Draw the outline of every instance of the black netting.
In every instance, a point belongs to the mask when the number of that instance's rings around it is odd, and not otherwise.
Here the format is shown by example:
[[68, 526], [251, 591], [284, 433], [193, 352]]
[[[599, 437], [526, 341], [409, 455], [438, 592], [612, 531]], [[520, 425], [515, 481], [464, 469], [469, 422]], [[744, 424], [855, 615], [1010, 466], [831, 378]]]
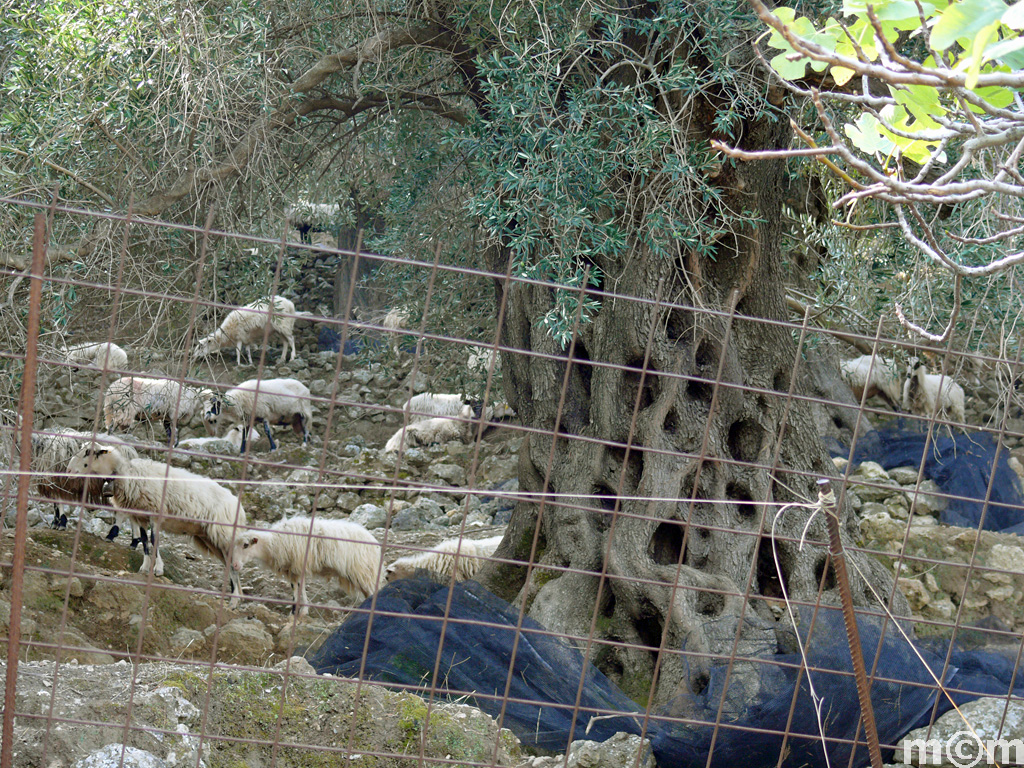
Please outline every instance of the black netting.
[[[903, 466], [919, 467], [923, 463], [925, 477], [934, 481], [949, 498], [947, 508], [941, 512], [941, 522], [956, 526], [976, 528], [984, 521], [982, 527], [987, 530], [1024, 534], [1024, 496], [1019, 478], [1008, 464], [1009, 452], [1004, 449], [997, 452], [997, 444], [990, 434], [978, 432], [949, 435], [936, 430], [929, 440], [928, 433], [897, 427], [873, 431], [859, 438], [852, 459], [855, 464], [871, 459], [886, 469]], [[832, 450], [834, 456], [849, 456], [848, 450]], [[994, 471], [991, 493], [987, 507], [985, 501]]]
[[[574, 738], [605, 740], [618, 731], [640, 733], [644, 712], [569, 645], [545, 634], [542, 627], [528, 618], [517, 633], [518, 611], [474, 582], [457, 583], [452, 593], [436, 681], [434, 673], [449, 590], [422, 577], [395, 582], [379, 593], [364, 668], [361, 659], [370, 619], [367, 613], [352, 614], [309, 658], [317, 672], [369, 679], [440, 692], [451, 697], [469, 696], [472, 703], [495, 717], [504, 712], [502, 723], [528, 744], [557, 751], [565, 750], [575, 721]], [[728, 676], [725, 662], [712, 667], [707, 686], [698, 694], [680, 696], [648, 721], [647, 733], [660, 766], [678, 768], [706, 766], [718, 711], [722, 709], [721, 726], [714, 741], [711, 764], [731, 768], [737, 764], [773, 766], [785, 750], [784, 766], [827, 766], [818, 729], [819, 713], [832, 766], [847, 766], [858, 725], [859, 706], [841, 614], [834, 609], [820, 609], [815, 617], [807, 610], [802, 617], [800, 635], [821, 707], [815, 707], [795, 635], [780, 630], [778, 646], [757, 659], [740, 659]], [[871, 690], [880, 741], [894, 746], [904, 733], [929, 721], [936, 701], [935, 684], [918, 656], [891, 623], [865, 617], [858, 620], [862, 647], [869, 670], [878, 658]], [[945, 675], [948, 687], [971, 692], [957, 696], [958, 704], [980, 693], [1006, 695], [1011, 687], [1013, 660], [992, 651], [957, 651]], [[917, 651], [937, 675], [942, 673], [946, 650], [935, 642]], [[868, 764], [866, 749], [860, 744], [853, 765]], [[581, 675], [586, 677], [575, 718], [573, 707]], [[623, 715], [591, 722], [591, 717], [611, 711]], [[936, 709], [940, 714], [952, 706], [943, 694]], [[501, 704], [507, 683], [510, 702]], [[1016, 683], [1017, 694], [1024, 694], [1024, 685]]]

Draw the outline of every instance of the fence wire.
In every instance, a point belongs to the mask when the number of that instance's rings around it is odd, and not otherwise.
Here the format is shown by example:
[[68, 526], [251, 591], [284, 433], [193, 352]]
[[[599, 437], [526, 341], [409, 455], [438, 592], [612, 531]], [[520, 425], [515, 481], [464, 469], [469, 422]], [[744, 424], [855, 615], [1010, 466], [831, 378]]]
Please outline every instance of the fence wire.
[[[851, 657], [865, 668], [885, 760], [911, 728], [932, 727], [944, 711], [982, 696], [1002, 703], [995, 739], [1018, 705], [1024, 575], [1019, 357], [927, 347], [902, 339], [822, 328], [807, 311], [793, 323], [689, 306], [591, 288], [581, 289], [569, 345], [513, 346], [505, 327], [512, 288], [563, 290], [542, 281], [441, 264], [363, 252], [231, 233], [52, 205], [39, 211], [32, 265], [5, 271], [3, 461], [2, 617], [7, 625], [2, 768], [18, 765], [474, 765], [574, 765], [570, 742], [627, 733], [640, 739], [604, 765], [726, 765], [743, 758], [767, 765], [860, 765], [876, 761], [859, 720]], [[665, 319], [683, 312], [725, 329], [699, 373], [653, 369], [653, 321], [644, 358], [626, 366], [581, 352], [584, 300], [634, 303]], [[733, 330], [743, 323], [783, 329], [793, 340], [795, 367], [768, 387], [732, 376]], [[597, 383], [605, 370], [623, 373], [633, 386], [621, 403], [622, 438], [579, 420], [575, 377]], [[858, 354], [871, 349], [863, 374], [895, 387], [887, 403], [883, 386], [815, 387], [803, 366], [822, 359], [840, 382], [839, 363]], [[715, 452], [719, 414], [739, 397], [780, 415], [770, 436], [751, 418], [726, 425], [727, 454]], [[804, 491], [825, 476], [836, 491], [843, 547], [830, 553], [820, 503]], [[47, 247], [47, 232], [108, 227], [97, 257]], [[683, 426], [652, 395], [655, 381], [707, 406]], [[187, 244], [191, 257], [177, 263], [146, 260], [138, 245], [160, 238]], [[490, 325], [461, 326], [450, 320], [459, 301], [491, 303]], [[688, 451], [651, 435], [655, 411], [665, 435], [688, 429], [699, 437]], [[859, 642], [845, 639], [839, 597], [854, 603]], [[536, 360], [562, 371], [558, 380], [529, 379]], [[564, 487], [563, 478], [591, 471], [603, 485]], [[655, 465], [674, 477], [675, 494], [648, 480]], [[554, 421], [524, 419], [534, 400], [546, 402]], [[852, 587], [837, 585], [833, 560], [849, 563]]]

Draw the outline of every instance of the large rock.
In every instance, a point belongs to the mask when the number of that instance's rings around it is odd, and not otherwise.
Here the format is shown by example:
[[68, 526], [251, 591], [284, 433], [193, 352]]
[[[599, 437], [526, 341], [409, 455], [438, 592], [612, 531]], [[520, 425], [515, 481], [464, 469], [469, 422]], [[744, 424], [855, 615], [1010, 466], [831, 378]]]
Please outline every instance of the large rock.
[[[896, 748], [894, 759], [913, 765], [947, 766], [951, 768], [962, 768], [973, 766], [1020, 764], [1024, 761], [1024, 714], [1024, 704], [1000, 698], [982, 698], [960, 706], [962, 715], [954, 710], [943, 715], [931, 727], [923, 727], [908, 733]], [[995, 742], [991, 759], [983, 751], [981, 744], [988, 746], [990, 741]], [[1006, 742], [1018, 741], [1016, 745], [1007, 743], [1005, 750], [998, 744], [999, 740]]]
[[624, 768], [628, 766], [638, 768], [657, 768], [648, 740], [642, 740], [639, 736], [621, 732], [604, 742], [598, 742], [582, 740], [572, 742], [567, 754], [567, 768]]
[[[125, 746], [125, 765], [134, 768], [186, 768], [247, 765], [297, 768], [315, 765], [363, 763], [356, 755], [375, 754], [373, 764], [382, 768], [398, 768], [415, 763], [421, 752], [427, 763], [472, 764], [509, 768], [521, 764], [518, 742], [510, 732], [498, 728], [491, 718], [475, 708], [433, 700], [430, 704], [412, 694], [391, 692], [375, 685], [312, 675], [312, 669], [302, 659], [294, 659], [262, 671], [225, 670], [168, 663], [130, 665], [124, 662], [99, 667], [47, 662], [20, 662], [15, 706], [18, 713], [13, 747], [15, 768], [78, 766], [82, 768], [115, 768]], [[199, 731], [206, 735], [199, 754]]]

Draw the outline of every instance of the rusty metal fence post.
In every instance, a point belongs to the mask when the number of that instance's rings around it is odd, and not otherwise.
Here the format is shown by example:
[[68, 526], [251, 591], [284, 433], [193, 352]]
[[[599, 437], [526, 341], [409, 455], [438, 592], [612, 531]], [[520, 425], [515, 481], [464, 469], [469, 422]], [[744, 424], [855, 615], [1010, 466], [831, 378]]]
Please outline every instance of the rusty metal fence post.
[[13, 733], [19, 646], [21, 638], [20, 629], [28, 521], [28, 500], [30, 480], [31, 442], [35, 393], [42, 284], [46, 253], [46, 216], [42, 213], [35, 213], [26, 352], [20, 399], [20, 433], [16, 437], [21, 446], [18, 473], [15, 538], [12, 560], [10, 617], [2, 735], [0, 746], [0, 768], [10, 768], [13, 760]]

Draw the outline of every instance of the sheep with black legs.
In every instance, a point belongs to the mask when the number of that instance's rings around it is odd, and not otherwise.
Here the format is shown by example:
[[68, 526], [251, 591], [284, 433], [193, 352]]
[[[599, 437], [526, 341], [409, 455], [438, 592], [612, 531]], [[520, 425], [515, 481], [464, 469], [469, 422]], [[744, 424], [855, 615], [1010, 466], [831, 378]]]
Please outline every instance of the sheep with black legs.
[[504, 535], [498, 535], [484, 540], [454, 539], [443, 541], [430, 550], [402, 557], [387, 566], [385, 571], [388, 582], [409, 577], [422, 570], [429, 572], [434, 578], [443, 583], [452, 579], [453, 574], [456, 581], [462, 581], [474, 578], [484, 563], [486, 558], [492, 555], [502, 540]]
[[202, 408], [205, 391], [170, 380], [128, 376], [120, 378], [109, 385], [104, 396], [103, 408], [105, 429], [129, 430], [137, 419], [162, 419], [170, 446], [177, 443], [177, 421], [182, 420], [189, 422]]
[[336, 228], [336, 223], [341, 212], [340, 204], [320, 204], [301, 201], [284, 208], [286, 228], [298, 230], [301, 242], [310, 243], [311, 239], [310, 231], [328, 232]]
[[69, 473], [110, 478], [106, 485], [113, 505], [131, 519], [142, 526], [151, 525], [152, 554], [148, 542], [143, 538], [144, 560], [139, 572], [145, 572], [152, 566], [155, 577], [163, 574], [163, 562], [159, 552], [160, 533], [165, 532], [189, 536], [197, 549], [227, 566], [231, 587], [231, 607], [237, 607], [242, 591], [237, 571], [232, 567], [231, 556], [234, 539], [246, 523], [246, 513], [237, 497], [214, 481], [186, 470], [143, 458], [127, 459], [109, 447], [87, 447], [74, 456], [69, 465]]
[[301, 516], [279, 520], [267, 530], [249, 530], [240, 534], [235, 543], [232, 564], [237, 572], [251, 559], [256, 558], [268, 568], [289, 581], [293, 590], [293, 615], [301, 617], [308, 615], [308, 600], [305, 585], [307, 576], [337, 577], [343, 591], [360, 603], [375, 592], [380, 561], [380, 545], [370, 532], [360, 525], [349, 521], [316, 519]]
[[[218, 434], [218, 425], [223, 421], [237, 421], [246, 426], [252, 423], [262, 425], [270, 444], [270, 450], [276, 450], [277, 446], [270, 431], [270, 424], [281, 425], [291, 425], [295, 433], [302, 436], [304, 444], [309, 441], [312, 416], [311, 392], [305, 385], [295, 379], [280, 378], [260, 380], [256, 379], [246, 381], [220, 395], [208, 392], [203, 406], [204, 420], [207, 430], [212, 435]], [[243, 437], [239, 450], [244, 453], [248, 441]]]
[[294, 327], [297, 315], [306, 316], [310, 313], [297, 313], [293, 302], [281, 296], [273, 296], [270, 300], [262, 299], [231, 311], [225, 318], [218, 329], [197, 342], [192, 358], [197, 360], [232, 346], [236, 348], [236, 367], [241, 364], [242, 346], [246, 347], [249, 366], [253, 365], [251, 345], [262, 344], [265, 334], [269, 343], [275, 333], [284, 339], [281, 357], [281, 363], [291, 347], [290, 361], [294, 361], [297, 352], [294, 337]]
[[127, 368], [128, 360], [127, 352], [118, 345], [111, 342], [99, 342], [97, 343], [82, 343], [61, 350], [62, 359], [76, 368], [85, 366], [115, 370], [123, 370]]
[[840, 362], [840, 375], [850, 387], [855, 398], [859, 403], [863, 398], [878, 395], [894, 410], [898, 411], [902, 402], [902, 388], [893, 363], [880, 356], [862, 355], [864, 356]]
[[[115, 451], [128, 460], [138, 458], [138, 454], [134, 447], [113, 436], [80, 432], [75, 430], [58, 428], [33, 433], [31, 439], [32, 454], [31, 459], [32, 482], [38, 494], [53, 503], [54, 515], [51, 527], [58, 529], [66, 529], [68, 517], [61, 509], [61, 504], [78, 505], [84, 503], [88, 509], [104, 505], [108, 502], [102, 491], [105, 478], [89, 478], [69, 473], [69, 464], [75, 455], [90, 444], [101, 445]], [[119, 525], [114, 525], [106, 537], [112, 541], [119, 533]], [[138, 530], [133, 528], [133, 548], [139, 540]], [[14, 448], [16, 454], [18, 445], [15, 441]]]
[[928, 374], [923, 361], [917, 358], [912, 358], [908, 367], [907, 378], [904, 384], [902, 402], [903, 410], [922, 416], [942, 418], [948, 418], [960, 424], [965, 423], [965, 394], [963, 388], [948, 375]]
[[384, 448], [385, 453], [394, 453], [413, 446], [422, 446], [453, 441], [464, 441], [468, 439], [472, 428], [473, 411], [470, 405], [464, 405], [457, 417], [441, 417], [429, 418], [407, 424], [398, 430], [387, 442]]

